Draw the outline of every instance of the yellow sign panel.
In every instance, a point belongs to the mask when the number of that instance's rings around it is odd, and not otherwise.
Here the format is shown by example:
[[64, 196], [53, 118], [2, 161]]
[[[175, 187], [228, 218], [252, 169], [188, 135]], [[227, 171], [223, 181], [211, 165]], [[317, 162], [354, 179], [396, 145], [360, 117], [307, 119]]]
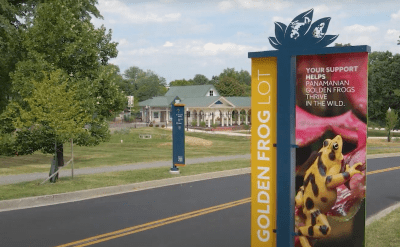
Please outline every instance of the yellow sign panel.
[[263, 58], [252, 58], [251, 97], [251, 121], [252, 125], [251, 148], [251, 247], [276, 247], [276, 235], [273, 230], [276, 229], [276, 170], [277, 158], [275, 145], [277, 138], [276, 131], [277, 101], [277, 59], [273, 57]]

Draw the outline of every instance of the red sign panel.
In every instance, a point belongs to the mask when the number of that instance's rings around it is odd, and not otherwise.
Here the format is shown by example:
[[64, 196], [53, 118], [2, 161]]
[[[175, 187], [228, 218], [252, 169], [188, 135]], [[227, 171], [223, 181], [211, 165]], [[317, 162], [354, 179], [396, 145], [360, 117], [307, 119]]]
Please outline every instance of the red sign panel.
[[365, 212], [365, 198], [367, 115], [367, 75], [368, 53], [357, 53], [301, 56], [297, 56], [296, 97], [296, 143], [299, 147], [296, 153], [296, 217], [296, 230], [299, 235], [296, 239], [296, 246], [344, 246], [364, 246]]

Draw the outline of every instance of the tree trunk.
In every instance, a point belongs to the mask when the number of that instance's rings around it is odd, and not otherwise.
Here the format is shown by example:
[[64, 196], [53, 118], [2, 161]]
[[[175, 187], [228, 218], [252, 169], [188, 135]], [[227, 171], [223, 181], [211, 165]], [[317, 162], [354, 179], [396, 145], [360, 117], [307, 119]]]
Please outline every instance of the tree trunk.
[[63, 150], [63, 144], [58, 144], [57, 147], [57, 152], [56, 150], [57, 155], [58, 165], [60, 167], [64, 166]]
[[390, 131], [389, 129], [388, 136], [388, 142], [392, 141], [391, 140], [390, 135]]

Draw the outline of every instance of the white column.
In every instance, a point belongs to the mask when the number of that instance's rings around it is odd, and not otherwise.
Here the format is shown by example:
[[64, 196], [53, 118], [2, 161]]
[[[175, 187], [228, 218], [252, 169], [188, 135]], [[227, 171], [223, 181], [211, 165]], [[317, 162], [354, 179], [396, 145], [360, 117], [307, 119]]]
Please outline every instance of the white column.
[[240, 114], [240, 110], [238, 110], [238, 124], [240, 127], [241, 123]]
[[230, 120], [230, 126], [233, 126], [233, 121], [232, 123], [233, 119], [233, 115], [231, 111]]
[[215, 125], [215, 121], [216, 117], [215, 116], [215, 112], [213, 112], [211, 116], [212, 117], [213, 125]]
[[166, 124], [168, 127], [169, 119], [169, 108], [167, 108], [166, 111]]
[[152, 115], [151, 107], [149, 107], [149, 121], [152, 122], [152, 118], [153, 120]]
[[222, 128], [224, 125], [224, 112], [221, 111], [221, 117], [220, 115], [221, 123]]
[[246, 118], [245, 119], [245, 123], [247, 126], [248, 122], [248, 110], [246, 110], [245, 113]]
[[200, 111], [197, 111], [197, 127], [201, 126], [200, 125]]
[[208, 127], [211, 127], [211, 113], [207, 113], [208, 117], [207, 115]]

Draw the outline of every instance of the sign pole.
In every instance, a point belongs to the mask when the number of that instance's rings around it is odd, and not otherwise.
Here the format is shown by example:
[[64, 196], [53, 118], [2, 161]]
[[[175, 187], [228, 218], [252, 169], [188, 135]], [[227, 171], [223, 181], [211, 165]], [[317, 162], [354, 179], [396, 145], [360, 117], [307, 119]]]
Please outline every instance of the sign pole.
[[180, 174], [178, 166], [185, 166], [185, 133], [184, 118], [185, 114], [184, 107], [185, 105], [181, 103], [180, 97], [175, 97], [175, 99], [171, 102], [172, 122], [172, 162], [172, 166], [170, 170], [170, 174]]

